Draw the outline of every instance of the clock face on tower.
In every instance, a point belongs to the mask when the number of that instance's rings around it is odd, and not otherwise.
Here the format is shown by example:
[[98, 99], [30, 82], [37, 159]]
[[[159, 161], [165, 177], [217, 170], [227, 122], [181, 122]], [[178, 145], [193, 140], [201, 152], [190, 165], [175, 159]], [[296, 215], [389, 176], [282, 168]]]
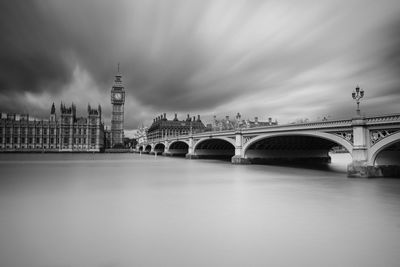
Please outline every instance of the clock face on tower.
[[122, 98], [122, 94], [120, 93], [115, 93], [114, 95], [114, 99], [117, 100], [121, 100]]

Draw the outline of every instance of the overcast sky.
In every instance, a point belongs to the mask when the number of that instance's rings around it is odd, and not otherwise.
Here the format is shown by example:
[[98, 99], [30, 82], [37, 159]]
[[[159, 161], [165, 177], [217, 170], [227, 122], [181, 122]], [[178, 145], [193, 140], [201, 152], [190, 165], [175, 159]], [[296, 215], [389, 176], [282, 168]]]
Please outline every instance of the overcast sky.
[[126, 129], [134, 129], [141, 123], [150, 124], [154, 116], [166, 112], [171, 118], [176, 111], [182, 119], [189, 113], [193, 115], [201, 114], [208, 122], [214, 114], [220, 117], [241, 113], [243, 118], [259, 117], [261, 121], [271, 117], [283, 123], [305, 118], [315, 119], [326, 116], [333, 118], [350, 117], [356, 112], [351, 93], [358, 83], [366, 92], [360, 108], [367, 114], [400, 113], [400, 0], [333, 0], [319, 1], [303, 0], [283, 1], [252, 0], [246, 1], [190, 0], [139, 0], [113, 1], [75, 0], [71, 1], [53, 0], [14, 0], [0, 2], [0, 112], [28, 113], [39, 118], [48, 117], [52, 101], [59, 107], [61, 101], [76, 104], [79, 115], [86, 116], [87, 103], [102, 105], [105, 123], [109, 125], [111, 112], [110, 91], [119, 61], [126, 91], [125, 123]]

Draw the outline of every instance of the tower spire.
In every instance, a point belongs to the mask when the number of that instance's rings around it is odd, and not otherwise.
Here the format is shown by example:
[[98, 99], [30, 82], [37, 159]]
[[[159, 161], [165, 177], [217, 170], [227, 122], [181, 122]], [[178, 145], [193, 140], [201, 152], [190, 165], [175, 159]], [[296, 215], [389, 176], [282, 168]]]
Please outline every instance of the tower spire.
[[120, 73], [120, 63], [118, 61], [117, 72], [118, 73]]

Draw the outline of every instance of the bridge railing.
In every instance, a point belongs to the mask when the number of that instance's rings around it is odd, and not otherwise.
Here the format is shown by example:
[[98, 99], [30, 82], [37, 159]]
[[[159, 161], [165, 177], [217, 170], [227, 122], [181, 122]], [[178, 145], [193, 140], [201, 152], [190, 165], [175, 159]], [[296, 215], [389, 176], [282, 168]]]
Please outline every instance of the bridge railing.
[[366, 118], [367, 122], [367, 124], [391, 122], [399, 122], [400, 120], [400, 114], [390, 114], [386, 115], [381, 115], [368, 117]]
[[[238, 128], [226, 130], [214, 131], [196, 132], [198, 133], [169, 136], [165, 136], [160, 138], [148, 139], [147, 143], [161, 142], [169, 140], [178, 140], [187, 139], [192, 136], [200, 137], [204, 137], [212, 135], [216, 135], [233, 134], [237, 131], [241, 131], [243, 132], [255, 130], [272, 129], [279, 129], [291, 127], [323, 128], [336, 127], [350, 127], [352, 124], [352, 119], [341, 119], [337, 120], [325, 121], [320, 121], [297, 123], [290, 123], [277, 125], [259, 126], [248, 128]], [[368, 124], [385, 123], [400, 122], [400, 114], [385, 114], [387, 115], [368, 116], [364, 117], [367, 123]]]

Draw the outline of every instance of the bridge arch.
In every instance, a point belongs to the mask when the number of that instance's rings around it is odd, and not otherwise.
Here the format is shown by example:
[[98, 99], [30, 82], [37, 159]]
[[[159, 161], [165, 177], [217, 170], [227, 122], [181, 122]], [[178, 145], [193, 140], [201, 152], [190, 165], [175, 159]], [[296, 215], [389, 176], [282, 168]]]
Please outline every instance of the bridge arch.
[[235, 147], [235, 139], [230, 138], [226, 137], [204, 137], [206, 138], [202, 138], [197, 141], [194, 147], [194, 149], [196, 149], [198, 145], [205, 141], [214, 140], [220, 140], [225, 141], [229, 143], [234, 147]]
[[146, 144], [144, 151], [150, 153], [152, 149], [152, 147], [149, 143], [147, 146]]
[[216, 158], [231, 159], [235, 154], [235, 140], [225, 137], [213, 137], [211, 138], [203, 138], [197, 141], [193, 149], [195, 155], [200, 158]]
[[370, 148], [368, 160], [368, 164], [371, 165], [375, 165], [375, 162], [379, 154], [380, 153], [387, 148], [397, 143], [400, 143], [400, 131], [398, 132], [393, 134], [385, 138], [378, 142]]
[[167, 154], [173, 156], [185, 156], [189, 151], [189, 144], [187, 141], [183, 140], [177, 140], [170, 142], [168, 145]]
[[160, 154], [164, 152], [165, 150], [165, 144], [161, 143], [158, 143], [154, 145], [154, 152], [158, 154]]
[[353, 148], [351, 143], [340, 137], [330, 133], [313, 131], [313, 132], [292, 131], [294, 132], [278, 133], [269, 133], [260, 135], [249, 140], [243, 147], [243, 156], [255, 162], [270, 161], [295, 161], [318, 162], [326, 163], [330, 162], [329, 150], [333, 147], [339, 145], [343, 146], [350, 154]]
[[189, 142], [185, 140], [176, 140], [169, 142], [168, 147], [169, 150], [172, 147], [173, 148], [177, 146], [184, 145], [184, 144], [188, 146], [189, 146]]
[[243, 150], [245, 151], [249, 148], [248, 147], [257, 142], [263, 139], [282, 136], [308, 136], [320, 138], [328, 140], [338, 144], [344, 147], [350, 153], [352, 152], [353, 146], [348, 142], [344, 139], [340, 137], [333, 134], [322, 132], [305, 132], [293, 131], [295, 132], [281, 133], [269, 133], [260, 135], [251, 139], [243, 146]]

